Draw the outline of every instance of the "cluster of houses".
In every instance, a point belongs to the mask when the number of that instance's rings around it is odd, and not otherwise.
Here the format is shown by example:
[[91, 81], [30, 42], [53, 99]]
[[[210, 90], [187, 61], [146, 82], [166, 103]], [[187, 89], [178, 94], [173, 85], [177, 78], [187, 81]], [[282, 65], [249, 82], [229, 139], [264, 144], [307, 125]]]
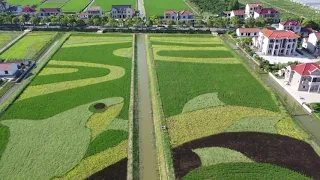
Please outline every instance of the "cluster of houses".
[[270, 18], [275, 23], [279, 23], [280, 21], [280, 12], [274, 8], [263, 8], [262, 4], [260, 3], [251, 3], [246, 5], [245, 9], [236, 10], [230, 11], [226, 11], [222, 13], [222, 16], [228, 18], [237, 17], [243, 22], [248, 18], [256, 18], [254, 19], [261, 18]]
[[164, 24], [165, 23], [169, 20], [172, 20], [173, 22], [182, 21], [180, 22], [185, 23], [189, 21], [191, 22], [195, 22], [195, 17], [192, 12], [191, 12], [188, 10], [177, 11], [175, 10], [166, 10], [163, 17], [160, 17], [160, 18]]
[[[24, 7], [22, 8], [18, 6], [12, 6], [6, 3], [7, 2], [0, 1], [0, 12], [11, 12], [12, 14], [19, 15], [24, 14], [35, 15], [41, 18], [43, 18], [51, 16], [56, 16], [62, 14], [63, 14], [63, 12], [61, 8], [40, 8], [38, 12], [36, 9], [29, 6]], [[139, 14], [138, 13], [137, 11], [133, 9], [131, 5], [112, 5], [110, 12], [109, 12], [111, 16], [115, 19], [120, 19], [131, 18]], [[78, 17], [84, 20], [89, 18], [93, 16], [97, 16], [102, 17], [103, 15], [103, 11], [101, 7], [99, 6], [91, 6], [83, 10], [85, 11], [80, 13], [79, 12]]]
[[299, 42], [302, 42], [302, 47], [309, 51], [312, 54], [317, 57], [320, 56], [320, 32], [318, 32], [309, 27], [302, 27], [300, 22], [296, 21], [286, 21], [279, 23], [279, 27], [275, 30], [255, 28], [237, 28], [236, 33], [239, 38], [244, 37], [252, 37], [252, 42], [254, 47], [260, 52], [264, 55], [278, 56], [282, 56], [291, 55], [296, 51]]

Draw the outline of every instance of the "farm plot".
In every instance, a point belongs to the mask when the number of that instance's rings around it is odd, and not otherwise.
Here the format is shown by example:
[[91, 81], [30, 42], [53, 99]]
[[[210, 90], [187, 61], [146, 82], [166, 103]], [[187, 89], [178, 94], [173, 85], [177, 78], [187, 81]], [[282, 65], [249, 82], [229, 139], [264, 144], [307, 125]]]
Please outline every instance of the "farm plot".
[[41, 4], [41, 0], [8, 0], [8, 2], [7, 0], [8, 4], [13, 5], [28, 6], [37, 5]]
[[[269, 178], [292, 177], [288, 179], [306, 179], [310, 177], [315, 179], [319, 178], [318, 169], [320, 165], [320, 158], [316, 149], [309, 145], [314, 143], [310, 138], [286, 113], [277, 102], [274, 97], [254, 75], [250, 73], [238, 56], [217, 37], [207, 36], [172, 37], [156, 35], [151, 35], [149, 52], [153, 54], [164, 117], [163, 124], [167, 125], [170, 145], [176, 178], [181, 179], [234, 179], [235, 177], [243, 179], [260, 179], [268, 175]], [[199, 48], [196, 44], [201, 44], [201, 48]]]
[[29, 33], [3, 53], [0, 55], [0, 59], [3, 59], [7, 61], [15, 60], [28, 59], [34, 60], [45, 47], [50, 44], [56, 35], [58, 33], [48, 32], [32, 32], [30, 33]]
[[38, 7], [37, 9], [39, 10], [41, 8], [60, 8], [64, 6], [69, 0], [48, 0], [46, 1], [39, 6]]
[[190, 10], [190, 9], [186, 3], [182, 0], [164, 0], [160, 1], [148, 0], [144, 0], [144, 7], [145, 5], [146, 14], [150, 16], [154, 15], [158, 16], [162, 16], [164, 15], [164, 11], [169, 9], [172, 10], [178, 10], [176, 11], [185, 10]]
[[[54, 178], [69, 179], [103, 178], [107, 177], [113, 179], [125, 179], [127, 167], [128, 121], [128, 113], [130, 93], [130, 73], [131, 67], [132, 39], [131, 35], [119, 36], [118, 39], [127, 38], [128, 42], [109, 44], [94, 44], [93, 38], [117, 41], [117, 36], [78, 34], [74, 34], [65, 44], [73, 44], [73, 47], [61, 47], [48, 64], [31, 83], [21, 95], [3, 114], [0, 121], [0, 169], [1, 179], [50, 179]], [[93, 44], [85, 46], [81, 45], [86, 39]]]
[[135, 8], [135, 0], [108, 0], [110, 1], [102, 0], [95, 0], [93, 4], [95, 6], [100, 6], [103, 10], [105, 12], [109, 12], [111, 9], [112, 5], [131, 5], [134, 10]]
[[12, 31], [13, 32], [9, 31], [11, 32], [7, 31], [0, 31], [0, 49], [7, 45], [10, 42], [14, 39], [18, 37], [21, 33], [22, 32]]
[[70, 0], [62, 7], [62, 11], [65, 12], [80, 12], [85, 9], [87, 5], [92, 1], [90, 0]]
[[[316, 14], [316, 10], [311, 8], [307, 6], [304, 6], [298, 3], [295, 3], [290, 0], [280, 0], [282, 1], [276, 0], [260, 0], [259, 2], [263, 3], [264, 8], [265, 7], [267, 7], [278, 8], [276, 9], [280, 11], [282, 17], [290, 17], [295, 16], [307, 18], [312, 19], [320, 18], [320, 16], [317, 12]], [[255, 3], [258, 1], [254, 0], [239, 0], [239, 2], [243, 4], [251, 3]]]

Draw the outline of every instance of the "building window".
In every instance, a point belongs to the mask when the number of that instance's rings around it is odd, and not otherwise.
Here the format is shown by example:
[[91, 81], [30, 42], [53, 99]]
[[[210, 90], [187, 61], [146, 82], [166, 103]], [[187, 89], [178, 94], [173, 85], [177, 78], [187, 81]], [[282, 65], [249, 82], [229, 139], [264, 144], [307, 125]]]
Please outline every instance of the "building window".
[[306, 81], [306, 77], [304, 77], [303, 76], [302, 81]]
[[317, 78], [313, 78], [312, 81], [313, 82], [317, 82]]
[[9, 72], [7, 71], [5, 71], [5, 74], [9, 74]]
[[254, 33], [255, 36], [257, 33]]
[[303, 89], [307, 88], [305, 87], [307, 86], [303, 86]]
[[278, 49], [278, 45], [277, 46], [276, 44], [275, 49]]
[[241, 37], [243, 34], [244, 33], [241, 33]]

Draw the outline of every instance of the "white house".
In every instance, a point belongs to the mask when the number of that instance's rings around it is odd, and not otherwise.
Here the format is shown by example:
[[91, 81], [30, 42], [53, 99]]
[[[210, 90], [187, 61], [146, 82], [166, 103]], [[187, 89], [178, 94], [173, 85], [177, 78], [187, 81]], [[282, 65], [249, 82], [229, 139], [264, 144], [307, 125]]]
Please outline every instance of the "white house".
[[178, 11], [172, 10], [166, 10], [164, 13], [164, 19], [162, 19], [166, 22], [167, 20], [171, 20], [175, 22], [178, 21], [178, 20], [184, 22], [182, 23], [186, 23], [188, 21], [194, 22], [195, 20], [193, 13], [187, 10]]
[[260, 29], [258, 28], [238, 28], [236, 31], [237, 36], [240, 37], [257, 37], [259, 35]]
[[280, 12], [273, 8], [261, 8], [263, 9], [259, 9], [254, 12], [254, 17], [255, 19], [260, 17], [263, 18], [270, 18], [272, 19], [274, 23], [279, 23], [280, 21]]
[[262, 4], [260, 3], [250, 3], [246, 5], [245, 11], [246, 17], [251, 18], [249, 17], [254, 17], [254, 12], [258, 10], [262, 9]]
[[59, 8], [40, 8], [39, 15], [40, 18], [48, 17], [52, 15], [55, 16], [56, 16], [60, 14], [62, 14], [62, 10]]
[[287, 56], [291, 55], [295, 52], [297, 47], [298, 39], [300, 36], [291, 31], [285, 30], [276, 30], [262, 29], [259, 33], [258, 37], [253, 38], [253, 44], [257, 51], [262, 53], [263, 55], [278, 56]]
[[304, 38], [303, 41], [302, 47], [306, 49], [310, 52], [314, 54], [316, 56], [320, 56], [320, 32], [314, 32], [309, 35], [309, 38]]
[[0, 66], [0, 77], [13, 76], [14, 76], [17, 71], [18, 71], [19, 65], [20, 64], [14, 63], [1, 63]]
[[288, 66], [285, 71], [285, 80], [289, 86], [290, 85], [293, 88], [299, 91], [315, 92], [319, 93], [320, 91], [320, 68], [318, 64], [314, 63], [305, 63], [303, 64]]
[[286, 21], [279, 23], [279, 27], [278, 30], [290, 30], [296, 33], [300, 33], [301, 31], [301, 23], [297, 21]]
[[99, 6], [92, 6], [88, 7], [86, 11], [89, 17], [93, 16], [97, 16], [101, 17], [102, 15], [102, 8]]
[[135, 12], [132, 8], [131, 5], [112, 5], [111, 11], [110, 12], [111, 16], [115, 19], [124, 19], [128, 17], [128, 18], [132, 18], [135, 14]]
[[230, 17], [230, 18], [235, 17], [239, 17], [240, 21], [244, 21], [245, 19], [245, 10], [233, 10], [232, 12], [231, 10]]

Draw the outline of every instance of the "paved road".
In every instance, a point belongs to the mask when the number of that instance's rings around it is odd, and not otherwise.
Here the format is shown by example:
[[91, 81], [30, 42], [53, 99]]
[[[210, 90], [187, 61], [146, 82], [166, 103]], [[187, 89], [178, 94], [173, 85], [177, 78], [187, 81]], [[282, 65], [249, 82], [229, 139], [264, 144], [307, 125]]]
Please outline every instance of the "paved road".
[[[13, 95], [13, 93], [17, 91], [20, 87], [24, 85], [23, 83], [19, 84], [16, 84], [4, 95], [0, 98], [0, 104], [4, 103], [7, 99]], [[46, 50], [46, 52], [41, 55], [38, 59], [36, 63], [37, 65], [45, 59], [45, 57], [47, 57], [52, 50], [56, 47], [59, 41], [59, 40], [55, 41], [50, 47], [50, 48]], [[32, 70], [29, 72], [31, 73], [34, 71]], [[24, 76], [26, 77], [29, 75]], [[1, 111], [0, 114], [2, 113]]]
[[140, 179], [151, 180], [158, 180], [157, 165], [157, 159], [155, 146], [153, 118], [152, 117], [151, 101], [149, 85], [149, 76], [147, 63], [147, 59], [145, 39], [145, 34], [137, 34], [137, 56], [138, 54], [137, 63], [137, 82], [138, 86], [137, 99], [138, 100], [137, 105], [137, 110], [139, 125], [139, 145], [140, 175]]
[[138, 0], [138, 5], [137, 3], [138, 7], [138, 8], [140, 15], [141, 18], [145, 17], [144, 11], [145, 13], [144, 4], [143, 0]]

